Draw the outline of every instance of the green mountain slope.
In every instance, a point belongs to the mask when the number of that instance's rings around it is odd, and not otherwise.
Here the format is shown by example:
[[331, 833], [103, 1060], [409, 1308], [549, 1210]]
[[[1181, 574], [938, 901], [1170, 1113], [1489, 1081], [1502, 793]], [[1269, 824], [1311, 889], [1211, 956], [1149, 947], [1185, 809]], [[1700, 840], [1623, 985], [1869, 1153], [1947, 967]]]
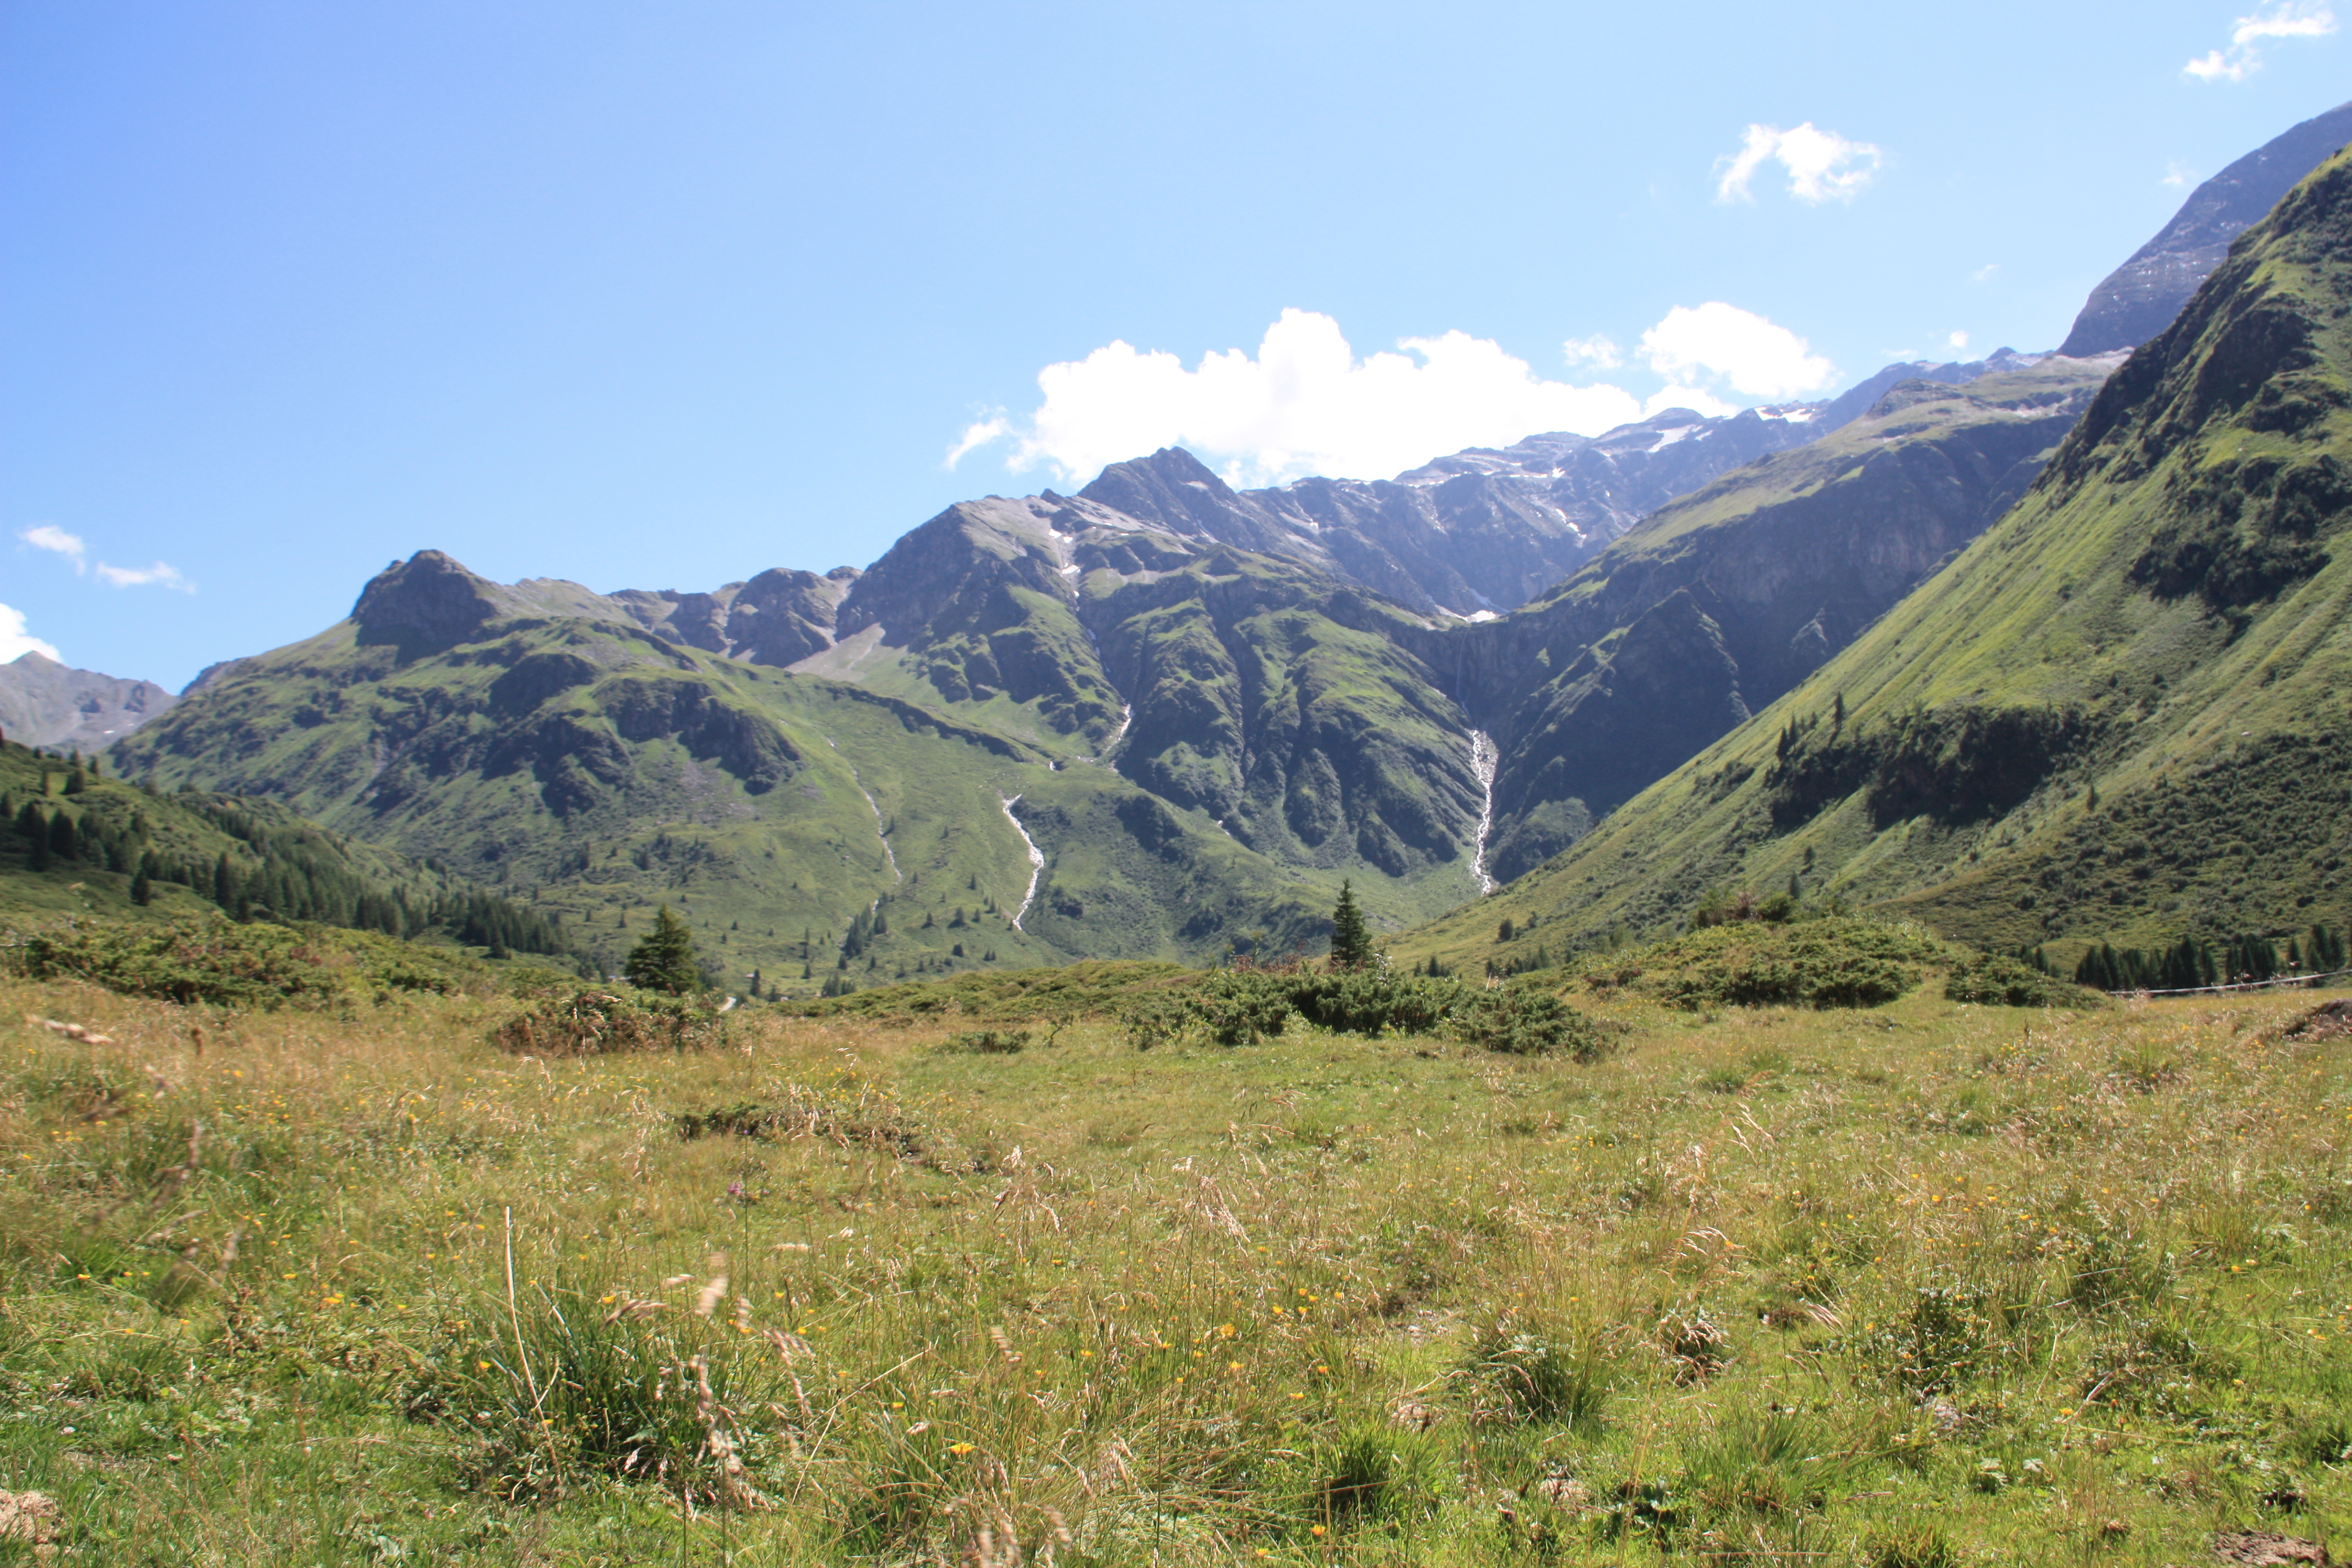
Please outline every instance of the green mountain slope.
[[1963, 554], [1786, 697], [1623, 805], [1571, 850], [1488, 902], [1417, 932], [1407, 952], [1491, 955], [1503, 916], [1557, 947], [1616, 927], [1659, 928], [1716, 887], [1802, 890], [1901, 910], [1965, 939], [1991, 945], [2100, 937], [2151, 943], [2182, 934], [2286, 929], [2352, 914], [2345, 866], [2352, 846], [2352, 156], [2332, 159], [2238, 242], [2175, 322], [2114, 374], [2026, 498]]
[[466, 877], [533, 898], [607, 967], [618, 962], [657, 902], [675, 902], [730, 974], [791, 982], [853, 969], [858, 977], [1059, 960], [1077, 952], [1145, 957], [1202, 956], [1245, 930], [1292, 942], [1311, 935], [1326, 896], [1215, 830], [1097, 766], [1082, 780], [1041, 748], [880, 691], [722, 658], [589, 605], [583, 616], [560, 595], [490, 585], [433, 552], [372, 582], [349, 620], [306, 642], [239, 662], [115, 753], [120, 768], [168, 787], [194, 778], [235, 794], [276, 799], [341, 831], [446, 865]]

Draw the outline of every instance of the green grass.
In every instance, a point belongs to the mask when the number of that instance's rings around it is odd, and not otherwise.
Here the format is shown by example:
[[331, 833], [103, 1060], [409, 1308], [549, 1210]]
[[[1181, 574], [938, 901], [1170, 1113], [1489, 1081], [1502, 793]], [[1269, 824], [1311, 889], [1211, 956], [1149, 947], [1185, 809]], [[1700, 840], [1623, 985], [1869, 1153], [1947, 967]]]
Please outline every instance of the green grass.
[[2352, 1309], [2352, 1064], [2346, 1039], [2294, 1037], [2311, 993], [2056, 1012], [1951, 1004], [1928, 982], [1872, 1010], [1664, 1006], [1626, 986], [1582, 996], [1613, 1047], [1601, 1060], [1498, 1054], [1444, 1038], [1290, 1031], [1254, 1047], [1132, 1050], [1112, 1019], [1082, 1017], [1009, 1052], [971, 1049], [966, 1018], [734, 1016], [707, 1049], [548, 1058], [488, 1038], [528, 1004], [499, 995], [396, 998], [359, 1018], [184, 1009], [72, 984], [0, 981], [0, 1016], [79, 1021], [110, 1044], [0, 1022], [0, 1488], [59, 1498], [70, 1562], [1011, 1563], [1323, 1563], [1710, 1561], [2188, 1563], [2223, 1528], [2339, 1539], [2352, 1515], [2344, 1449]]

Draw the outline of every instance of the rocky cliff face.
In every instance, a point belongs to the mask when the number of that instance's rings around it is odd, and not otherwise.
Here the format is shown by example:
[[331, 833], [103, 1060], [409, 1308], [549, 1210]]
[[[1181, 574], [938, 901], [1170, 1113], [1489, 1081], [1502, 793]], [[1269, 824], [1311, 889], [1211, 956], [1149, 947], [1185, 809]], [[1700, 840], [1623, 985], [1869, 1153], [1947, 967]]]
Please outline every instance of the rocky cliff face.
[[153, 682], [121, 679], [66, 666], [29, 651], [0, 668], [0, 734], [25, 746], [100, 750], [168, 710], [176, 699]]
[[2263, 217], [2288, 191], [2352, 139], [2352, 102], [2300, 123], [2200, 185], [2164, 228], [2094, 290], [2059, 352], [2085, 357], [2135, 347], [2161, 333], [2203, 281], [2226, 258], [2232, 240]]

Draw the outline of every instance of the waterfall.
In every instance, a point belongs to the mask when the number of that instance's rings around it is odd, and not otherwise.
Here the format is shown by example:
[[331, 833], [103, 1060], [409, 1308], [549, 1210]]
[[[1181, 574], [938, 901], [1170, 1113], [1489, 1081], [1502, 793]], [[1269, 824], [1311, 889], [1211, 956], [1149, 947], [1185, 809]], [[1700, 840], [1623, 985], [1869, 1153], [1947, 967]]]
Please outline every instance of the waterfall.
[[1476, 831], [1475, 848], [1472, 868], [1483, 896], [1494, 892], [1498, 885], [1486, 869], [1486, 852], [1492, 824], [1495, 784], [1498, 762], [1498, 752], [1491, 737], [1482, 731], [1473, 730], [1471, 733], [1471, 760], [1474, 770], [1481, 783], [1483, 795], [1482, 810]]
[[1000, 797], [1003, 812], [1022, 838], [1032, 868], [1032, 873], [1020, 907], [1012, 919], [1011, 925], [1016, 931], [1022, 930], [1022, 921], [1033, 902], [1045, 862], [1043, 853], [1011, 808], [1022, 796], [1016, 795], [1009, 797]]

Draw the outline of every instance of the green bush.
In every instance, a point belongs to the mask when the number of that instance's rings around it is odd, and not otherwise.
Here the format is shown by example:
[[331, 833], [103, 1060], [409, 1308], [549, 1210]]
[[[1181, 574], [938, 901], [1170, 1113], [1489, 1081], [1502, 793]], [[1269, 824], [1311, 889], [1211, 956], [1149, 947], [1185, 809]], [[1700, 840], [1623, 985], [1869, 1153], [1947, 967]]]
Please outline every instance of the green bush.
[[586, 988], [542, 1002], [509, 1019], [489, 1033], [491, 1041], [509, 1052], [543, 1057], [563, 1057], [698, 1048], [723, 1040], [726, 1028], [720, 1016], [687, 999], [649, 994], [627, 994]]
[[1944, 960], [1949, 950], [1918, 927], [1840, 915], [1785, 925], [1747, 921], [1718, 925], [1612, 959], [1583, 978], [1599, 989], [1624, 988], [1654, 997], [1669, 1005], [1695, 1010], [1711, 1005], [1797, 1005], [1819, 1008], [1877, 1006], [1895, 1000], [1918, 985], [1924, 965]]
[[941, 1054], [1016, 1054], [1025, 1049], [1031, 1041], [1031, 1031], [990, 1029], [952, 1034], [937, 1047]]
[[1551, 995], [1530, 988], [1488, 991], [1455, 977], [1398, 973], [1383, 963], [1374, 967], [1335, 971], [1303, 967], [1285, 970], [1217, 970], [1188, 990], [1166, 992], [1140, 999], [1120, 1014], [1129, 1041], [1137, 1049], [1148, 1049], [1192, 1031], [1221, 1046], [1240, 1047], [1278, 1037], [1294, 1016], [1320, 1028], [1363, 1035], [1430, 1035], [1447, 1032], [1486, 1049], [1521, 1054], [1566, 1054], [1583, 1061], [1601, 1055], [1600, 1038], [1588, 1021]]
[[1603, 1039], [1590, 1020], [1548, 992], [1506, 988], [1475, 994], [1456, 1005], [1451, 1016], [1452, 1031], [1466, 1043], [1494, 1052], [1521, 1055], [1564, 1055], [1582, 1063], [1597, 1060], [1604, 1054]]
[[194, 919], [165, 925], [88, 920], [24, 936], [5, 952], [7, 967], [28, 979], [79, 979], [119, 993], [174, 1002], [268, 1010], [285, 1006], [326, 1007], [403, 993], [446, 994], [488, 977], [479, 964], [457, 953], [445, 954], [373, 933], [324, 927]]
[[1957, 1002], [1995, 1005], [2082, 1008], [2106, 1005], [2104, 996], [2011, 959], [1992, 954], [1978, 954], [1955, 966], [1948, 976], [1944, 994], [1948, 999]]

